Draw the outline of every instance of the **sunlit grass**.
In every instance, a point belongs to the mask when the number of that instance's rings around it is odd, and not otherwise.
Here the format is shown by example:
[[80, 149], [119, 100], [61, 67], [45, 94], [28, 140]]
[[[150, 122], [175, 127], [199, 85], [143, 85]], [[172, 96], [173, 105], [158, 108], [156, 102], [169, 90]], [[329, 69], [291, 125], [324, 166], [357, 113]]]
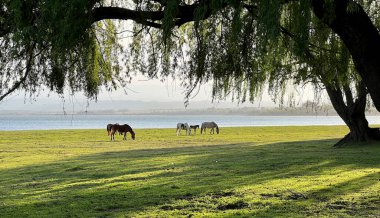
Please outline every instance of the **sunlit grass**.
[[317, 127], [265, 127], [221, 128], [221, 135], [208, 135], [175, 136], [175, 129], [136, 129], [136, 140], [123, 141], [121, 136], [116, 136], [117, 141], [111, 142], [105, 130], [6, 131], [0, 132], [0, 217], [110, 217], [226, 216], [256, 216], [261, 217], [284, 216], [288, 217], [323, 216], [343, 217], [348, 216], [380, 216], [380, 144], [365, 144], [333, 149], [332, 145], [347, 133], [347, 129], [342, 126]]

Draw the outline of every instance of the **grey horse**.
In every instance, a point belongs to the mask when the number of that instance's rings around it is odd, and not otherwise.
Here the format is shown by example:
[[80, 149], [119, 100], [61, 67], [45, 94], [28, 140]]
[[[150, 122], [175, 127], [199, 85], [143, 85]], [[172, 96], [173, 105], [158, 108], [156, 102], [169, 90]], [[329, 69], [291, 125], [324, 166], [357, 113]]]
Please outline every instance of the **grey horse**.
[[214, 122], [213, 121], [211, 122], [203, 122], [201, 126], [201, 134], [206, 131], [206, 128], [211, 128], [210, 133], [210, 134], [214, 134], [214, 128], [216, 129], [216, 133], [219, 134], [219, 129], [218, 125]]

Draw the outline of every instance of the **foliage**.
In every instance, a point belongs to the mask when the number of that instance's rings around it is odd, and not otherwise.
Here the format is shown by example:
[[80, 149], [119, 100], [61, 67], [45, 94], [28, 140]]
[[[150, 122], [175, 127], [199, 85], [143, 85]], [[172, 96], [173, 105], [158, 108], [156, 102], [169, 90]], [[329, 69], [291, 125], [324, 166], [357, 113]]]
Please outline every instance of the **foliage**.
[[120, 74], [121, 67], [119, 61], [119, 55], [122, 50], [116, 39], [116, 27], [112, 22], [108, 21], [92, 24], [90, 13], [92, 7], [100, 2], [75, 0], [65, 1], [33, 1], [13, 0], [11, 1], [2, 1], [1, 6], [4, 11], [6, 20], [2, 21], [2, 25], [7, 27], [0, 35], [0, 41], [1, 53], [0, 57], [2, 65], [0, 75], [2, 83], [0, 94], [4, 94], [13, 85], [22, 80], [21, 87], [32, 94], [41, 89], [44, 85], [53, 91], [62, 94], [65, 87], [70, 87], [72, 92], [84, 91], [89, 98], [96, 97], [99, 87], [104, 85], [107, 89], [116, 87], [116, 81]]
[[[0, 13], [1, 81], [0, 94], [5, 95], [9, 89], [20, 88], [34, 93], [45, 85], [51, 90], [60, 93], [68, 86], [72, 92], [84, 91], [88, 97], [95, 99], [100, 87], [104, 86], [109, 90], [126, 86], [134, 74], [141, 73], [151, 78], [164, 78], [171, 76], [179, 80], [187, 91], [187, 100], [200, 84], [213, 81], [213, 98], [222, 98], [230, 96], [239, 101], [253, 101], [262, 94], [264, 85], [268, 82], [270, 91], [275, 98], [281, 98], [289, 81], [299, 83], [304, 75], [314, 73], [308, 67], [310, 63], [310, 53], [319, 58], [329, 44], [329, 40], [337, 38], [322, 28], [319, 20], [314, 17], [310, 1], [291, 1], [273, 0], [247, 1], [217, 0], [193, 1], [168, 0], [104, 1], [98, 0], [86, 1], [78, 0], [52, 1], [36, 0], [32, 1], [14, 0], [5, 0], [0, 3]], [[136, 21], [131, 28], [129, 22], [116, 22], [97, 18], [96, 10], [109, 7], [131, 10], [116, 19], [130, 19]], [[379, 25], [378, 1], [350, 1], [346, 10], [354, 14], [359, 5], [363, 6], [375, 24]], [[132, 40], [121, 40], [117, 38], [123, 30], [132, 32]], [[335, 62], [329, 60], [330, 68], [336, 67]], [[309, 45], [323, 43], [323, 47]], [[334, 47], [332, 51], [337, 53], [339, 48]], [[333, 1], [327, 1], [332, 9]]]
[[3, 217], [69, 217], [73, 216], [86, 217], [134, 217], [173, 216], [177, 217], [194, 216], [244, 216], [271, 217], [276, 216], [299, 217], [309, 216], [322, 217], [365, 217], [376, 216], [380, 211], [378, 174], [380, 170], [379, 144], [366, 144], [359, 147], [332, 148], [332, 144], [348, 130], [343, 126], [333, 126], [315, 127], [263, 127], [221, 128], [220, 135], [175, 136], [175, 129], [136, 129], [136, 140], [123, 141], [117, 134], [115, 143], [110, 141], [105, 130], [69, 130], [0, 132], [0, 212]]

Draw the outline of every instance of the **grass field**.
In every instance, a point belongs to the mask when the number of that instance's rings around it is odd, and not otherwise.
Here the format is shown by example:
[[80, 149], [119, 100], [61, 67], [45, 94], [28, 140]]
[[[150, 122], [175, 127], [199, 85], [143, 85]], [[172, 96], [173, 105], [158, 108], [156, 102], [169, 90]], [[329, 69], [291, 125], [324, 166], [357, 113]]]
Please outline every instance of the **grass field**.
[[322, 127], [265, 127], [221, 128], [220, 135], [175, 136], [175, 129], [144, 129], [136, 130], [136, 141], [122, 141], [122, 136], [116, 136], [116, 142], [110, 142], [105, 130], [15, 131], [0, 131], [0, 217], [201, 217], [274, 217], [311, 217], [380, 217], [380, 144], [366, 144], [337, 148], [331, 146], [348, 132], [344, 126]]

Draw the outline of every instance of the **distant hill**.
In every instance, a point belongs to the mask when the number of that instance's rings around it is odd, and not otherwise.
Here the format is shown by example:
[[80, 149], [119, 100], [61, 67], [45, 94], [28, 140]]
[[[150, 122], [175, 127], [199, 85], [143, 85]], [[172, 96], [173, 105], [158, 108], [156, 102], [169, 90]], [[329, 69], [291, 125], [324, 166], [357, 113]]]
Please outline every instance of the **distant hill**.
[[37, 101], [9, 100], [5, 102], [0, 102], [0, 114], [28, 113], [33, 114], [41, 114], [64, 113], [74, 114], [79, 113], [105, 114], [124, 113], [143, 113], [160, 112], [170, 110], [182, 111], [187, 112], [190, 110], [205, 110], [209, 108], [234, 108], [238, 107], [237, 103], [230, 103], [224, 102], [218, 103], [214, 103], [207, 101], [197, 101], [191, 102], [185, 109], [184, 103], [180, 101], [163, 102], [157, 101], [138, 101], [112, 100], [94, 102], [85, 100], [72, 100], [66, 99], [65, 101], [54, 99], [48, 99], [44, 98]]
[[[90, 114], [143, 114], [172, 115], [184, 114], [188, 115], [195, 114], [241, 115], [272, 116], [286, 116], [309, 115], [319, 115], [323, 116], [330, 115], [336, 115], [335, 111], [330, 104], [318, 107], [312, 107], [307, 104], [300, 107], [255, 107], [251, 104], [238, 105], [235, 103], [224, 102], [214, 103], [207, 101], [202, 101], [190, 102], [189, 106], [185, 108], [184, 103], [180, 101], [165, 102], [155, 101], [129, 101], [121, 100], [90, 102], [83, 100], [68, 100], [62, 101], [54, 99], [40, 99], [35, 102], [25, 101], [9, 101], [0, 103], [0, 114], [81, 114], [85, 113]], [[377, 111], [373, 109], [366, 114], [379, 115]]]

